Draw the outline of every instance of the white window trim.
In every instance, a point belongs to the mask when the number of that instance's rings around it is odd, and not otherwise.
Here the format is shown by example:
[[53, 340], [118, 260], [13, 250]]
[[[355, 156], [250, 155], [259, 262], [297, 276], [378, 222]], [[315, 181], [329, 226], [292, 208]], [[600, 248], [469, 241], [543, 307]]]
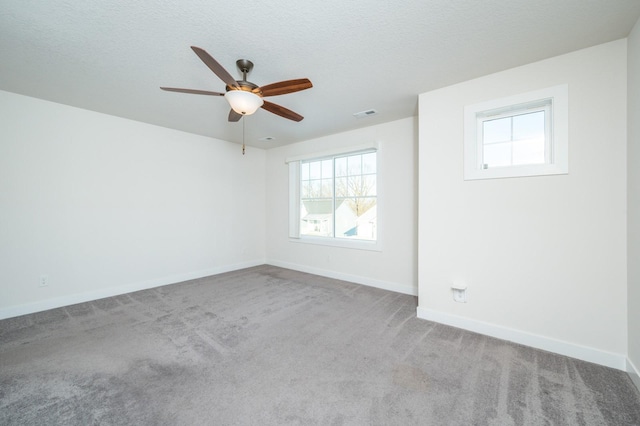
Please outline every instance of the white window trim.
[[[467, 106], [464, 109], [464, 180], [471, 180], [516, 177], [568, 174], [568, 86], [565, 84], [508, 97]], [[485, 117], [487, 112], [504, 110], [503, 114], [507, 113], [510, 108], [516, 108], [524, 104], [530, 104], [547, 99], [551, 99], [551, 132], [552, 142], [548, 160], [546, 164], [524, 165], [483, 169], [481, 164], [482, 140], [479, 134], [478, 122]]]
[[378, 226], [377, 241], [343, 239], [332, 237], [320, 237], [300, 235], [300, 165], [301, 161], [344, 155], [374, 149], [377, 153], [376, 177], [378, 182], [377, 189], [377, 223], [381, 224], [382, 211], [380, 179], [382, 167], [381, 154], [381, 144], [376, 141], [371, 143], [302, 155], [289, 157], [284, 160], [289, 167], [289, 241], [293, 243], [300, 243], [372, 251], [382, 251], [382, 236], [383, 230]]

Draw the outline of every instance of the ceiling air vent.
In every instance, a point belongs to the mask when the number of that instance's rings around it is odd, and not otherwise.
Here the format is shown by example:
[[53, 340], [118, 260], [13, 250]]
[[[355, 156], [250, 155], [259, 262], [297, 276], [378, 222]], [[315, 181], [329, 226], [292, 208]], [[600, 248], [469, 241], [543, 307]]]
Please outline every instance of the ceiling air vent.
[[359, 119], [372, 116], [377, 114], [378, 112], [374, 109], [371, 109], [367, 110], [359, 112], [353, 114], [355, 117]]

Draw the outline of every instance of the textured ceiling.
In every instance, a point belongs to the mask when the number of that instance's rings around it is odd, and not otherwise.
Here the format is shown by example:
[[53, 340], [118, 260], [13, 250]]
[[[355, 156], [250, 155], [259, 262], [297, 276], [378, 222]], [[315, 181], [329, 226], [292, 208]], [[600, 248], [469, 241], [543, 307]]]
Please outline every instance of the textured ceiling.
[[[92, 0], [3, 0], [0, 10], [0, 89], [162, 126], [236, 142], [242, 141], [242, 123], [227, 123], [228, 105], [224, 98], [162, 92], [159, 85], [224, 92], [224, 84], [192, 53], [191, 44], [205, 49], [237, 79], [241, 77], [234, 64], [239, 57], [252, 60], [256, 66], [247, 79], [259, 85], [307, 76], [314, 84], [313, 89], [268, 99], [306, 116], [299, 124], [262, 110], [246, 118], [246, 144], [268, 148], [417, 114], [417, 94], [472, 78], [627, 36], [640, 15], [640, 0], [411, 0], [400, 2], [373, 0], [302, 2], [296, 0], [228, 2], [213, 0], [152, 1]], [[353, 113], [372, 108], [380, 114], [357, 120]], [[276, 138], [268, 143], [259, 139], [268, 136]]]

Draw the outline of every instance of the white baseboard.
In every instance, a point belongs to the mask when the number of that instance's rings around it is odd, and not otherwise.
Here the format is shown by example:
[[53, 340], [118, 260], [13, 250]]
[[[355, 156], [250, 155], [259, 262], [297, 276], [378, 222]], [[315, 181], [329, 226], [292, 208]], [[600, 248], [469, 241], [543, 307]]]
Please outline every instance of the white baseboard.
[[627, 366], [626, 370], [636, 387], [640, 390], [640, 370], [633, 364], [629, 358], [626, 359]]
[[604, 351], [550, 338], [471, 319], [420, 307], [417, 307], [417, 317], [467, 330], [547, 351], [571, 357], [625, 371], [627, 370], [627, 360], [624, 355]]
[[86, 292], [67, 295], [21, 305], [0, 308], [0, 320], [18, 316], [71, 305], [119, 295], [190, 280], [246, 268], [265, 264], [264, 260], [251, 261], [216, 267], [203, 270], [180, 274], [159, 278], [113, 287]]
[[365, 277], [354, 275], [302, 265], [275, 260], [268, 260], [267, 264], [284, 268], [340, 280], [351, 282], [368, 286], [410, 295], [417, 297], [418, 291], [417, 287], [410, 285], [377, 280]]

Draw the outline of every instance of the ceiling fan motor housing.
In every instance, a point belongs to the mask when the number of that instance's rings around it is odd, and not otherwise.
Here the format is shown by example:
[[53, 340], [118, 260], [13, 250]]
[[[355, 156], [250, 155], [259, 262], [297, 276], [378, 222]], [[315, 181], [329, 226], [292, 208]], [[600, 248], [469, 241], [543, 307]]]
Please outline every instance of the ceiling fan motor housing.
[[261, 92], [260, 87], [253, 83], [249, 82], [245, 80], [240, 80], [242, 81], [237, 81], [237, 87], [226, 86], [226, 90], [227, 92], [231, 90], [238, 90], [238, 88], [241, 90], [245, 91], [254, 92], [253, 93], [261, 96], [262, 94], [262, 90]]

